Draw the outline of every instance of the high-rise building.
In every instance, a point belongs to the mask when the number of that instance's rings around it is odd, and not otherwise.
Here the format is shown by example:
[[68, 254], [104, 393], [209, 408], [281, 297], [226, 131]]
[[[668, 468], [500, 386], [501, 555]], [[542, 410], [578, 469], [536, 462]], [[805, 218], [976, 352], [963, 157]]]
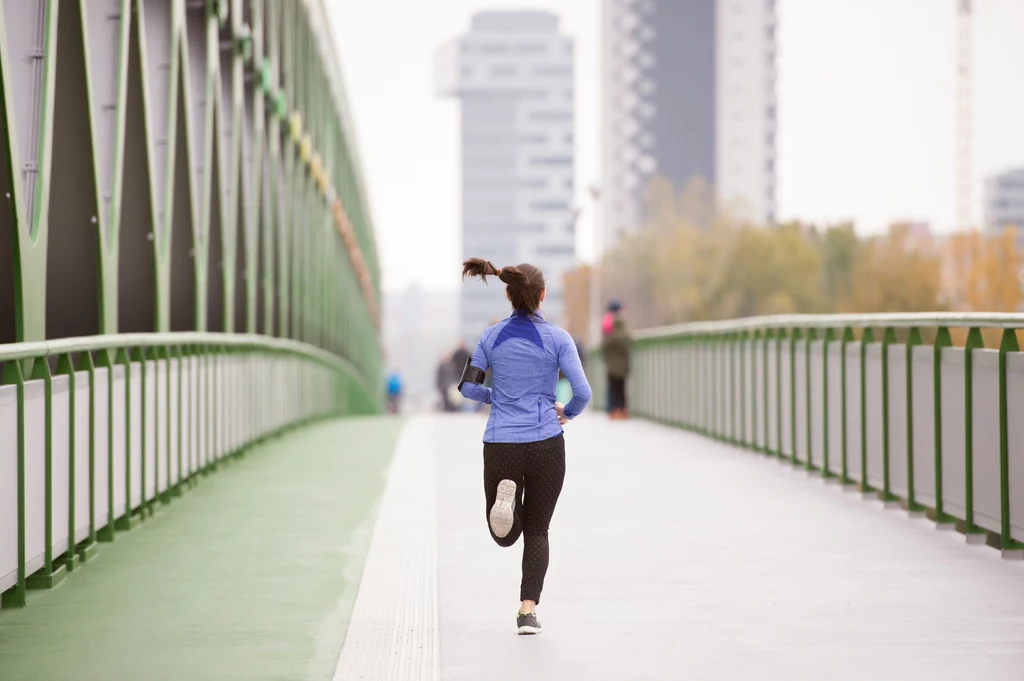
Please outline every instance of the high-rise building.
[[612, 247], [623, 234], [638, 229], [644, 223], [646, 195], [650, 180], [657, 175], [668, 179], [680, 191], [699, 178], [713, 189], [719, 204], [740, 219], [772, 224], [775, 218], [775, 33], [776, 23], [775, 0], [602, 0], [602, 216], [603, 248]]
[[1006, 227], [1015, 227], [1024, 231], [1024, 168], [1017, 168], [989, 177], [985, 184], [985, 217], [986, 229], [993, 232], [998, 231]]
[[[543, 307], [548, 318], [557, 322], [563, 313], [562, 275], [575, 266], [573, 45], [572, 39], [560, 32], [558, 17], [543, 11], [482, 12], [473, 16], [470, 30], [440, 48], [436, 56], [436, 83], [439, 95], [456, 97], [461, 101], [462, 247], [463, 257], [481, 257], [501, 265], [532, 262], [544, 271], [549, 291]], [[508, 310], [503, 284], [486, 286], [466, 285], [462, 293], [462, 332], [470, 345], [488, 324]]]

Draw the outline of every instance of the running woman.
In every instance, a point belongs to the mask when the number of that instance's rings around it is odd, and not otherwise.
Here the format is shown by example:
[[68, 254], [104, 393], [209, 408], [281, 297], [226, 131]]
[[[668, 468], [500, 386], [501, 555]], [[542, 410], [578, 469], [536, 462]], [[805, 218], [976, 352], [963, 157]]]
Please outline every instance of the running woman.
[[[463, 263], [463, 278], [495, 276], [506, 284], [506, 295], [513, 307], [512, 315], [485, 330], [464, 370], [458, 389], [466, 398], [492, 405], [483, 439], [485, 506], [491, 536], [499, 546], [510, 547], [523, 535], [522, 577], [517, 625], [519, 634], [537, 634], [542, 631], [536, 613], [549, 561], [548, 527], [563, 485], [565, 470], [565, 448], [562, 426], [582, 412], [591, 398], [591, 389], [585, 377], [575, 343], [567, 332], [544, 319], [540, 307], [547, 293], [543, 274], [537, 267], [527, 264], [497, 268], [489, 261], [473, 258]], [[569, 381], [574, 395], [567, 405], [556, 403], [555, 392], [559, 369]], [[486, 371], [491, 370], [493, 387], [482, 385]]]

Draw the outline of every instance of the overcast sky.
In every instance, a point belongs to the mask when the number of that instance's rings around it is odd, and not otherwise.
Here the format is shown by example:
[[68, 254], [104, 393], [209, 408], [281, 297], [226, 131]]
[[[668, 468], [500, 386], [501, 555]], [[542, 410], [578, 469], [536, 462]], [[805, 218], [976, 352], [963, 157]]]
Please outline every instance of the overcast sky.
[[[853, 219], [863, 233], [877, 232], [896, 219], [928, 220], [938, 232], [951, 230], [954, 217], [954, 150], [955, 0], [778, 0], [778, 198], [780, 219], [819, 221]], [[562, 17], [562, 30], [576, 39], [576, 148], [578, 199], [583, 208], [578, 243], [581, 259], [592, 256], [592, 221], [585, 188], [599, 179], [599, 0], [541, 0], [519, 3], [485, 0], [358, 0], [331, 0], [327, 4], [340, 51], [388, 290], [398, 290], [414, 282], [429, 290], [454, 289], [458, 284], [459, 238], [458, 103], [434, 96], [432, 55], [436, 46], [466, 30], [472, 13], [484, 9], [546, 9]], [[1014, 166], [1024, 166], [1024, 42], [1024, 0], [975, 0], [975, 119], [976, 219], [981, 219], [981, 177]]]

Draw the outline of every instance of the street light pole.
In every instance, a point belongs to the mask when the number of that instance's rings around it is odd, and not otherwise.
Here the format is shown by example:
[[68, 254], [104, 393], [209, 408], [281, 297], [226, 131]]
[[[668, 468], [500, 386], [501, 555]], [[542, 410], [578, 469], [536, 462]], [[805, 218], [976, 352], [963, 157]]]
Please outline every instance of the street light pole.
[[599, 271], [603, 256], [603, 241], [601, 229], [601, 218], [600, 203], [601, 193], [599, 187], [591, 184], [589, 191], [593, 208], [594, 242], [594, 256], [590, 271], [589, 282], [590, 314], [590, 341], [592, 346], [597, 346], [600, 342], [601, 337], [600, 333], [601, 297], [599, 277]]

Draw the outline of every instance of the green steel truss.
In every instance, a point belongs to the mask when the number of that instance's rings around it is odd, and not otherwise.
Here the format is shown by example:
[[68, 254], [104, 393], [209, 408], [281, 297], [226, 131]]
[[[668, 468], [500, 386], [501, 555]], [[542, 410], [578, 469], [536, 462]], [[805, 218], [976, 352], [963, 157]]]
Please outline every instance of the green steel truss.
[[131, 332], [198, 331], [256, 333], [303, 341], [349, 360], [371, 383], [380, 372], [379, 327], [379, 271], [375, 242], [334, 46], [321, 0], [0, 0], [0, 80], [3, 159], [0, 175], [11, 207], [0, 220], [0, 343]]

